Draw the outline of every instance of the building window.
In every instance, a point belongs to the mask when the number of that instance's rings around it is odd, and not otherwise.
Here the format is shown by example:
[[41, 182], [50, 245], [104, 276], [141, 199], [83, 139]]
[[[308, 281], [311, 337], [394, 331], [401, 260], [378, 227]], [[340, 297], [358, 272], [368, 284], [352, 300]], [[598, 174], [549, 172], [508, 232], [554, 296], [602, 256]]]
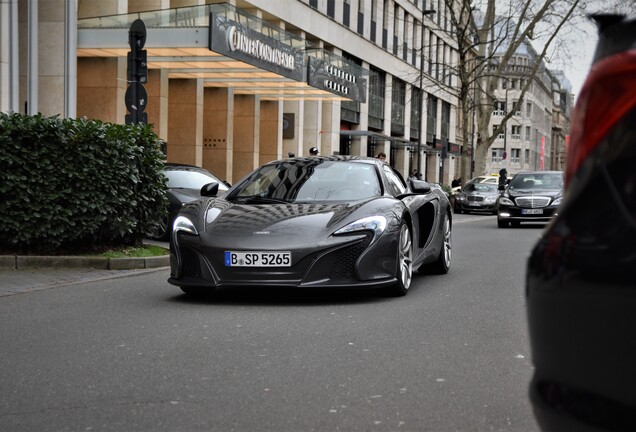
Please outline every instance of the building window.
[[384, 109], [385, 81], [385, 73], [371, 67], [369, 77], [369, 127], [382, 130], [383, 129]]
[[419, 140], [419, 126], [421, 121], [421, 117], [422, 91], [418, 88], [412, 86], [411, 93], [411, 109], [410, 132], [410, 136], [412, 139], [414, 138]]
[[498, 116], [503, 116], [505, 113], [505, 101], [495, 101], [494, 106], [493, 115]]
[[442, 101], [441, 125], [441, 138], [443, 143], [448, 142], [450, 137], [450, 126], [451, 110], [451, 106], [448, 102]]
[[515, 100], [514, 99], [512, 107], [516, 107], [515, 116], [521, 116], [522, 114], [521, 110], [520, 109], [521, 104], [517, 105], [519, 101]]
[[493, 148], [491, 154], [491, 162], [496, 162], [494, 163], [500, 162], [504, 159], [503, 158], [504, 149], [500, 148]]
[[531, 117], [532, 113], [532, 104], [531, 102], [527, 102], [526, 105], [526, 115], [528, 118]]
[[525, 164], [529, 165], [530, 163], [530, 151], [531, 150], [527, 149], [524, 151], [525, 155], [524, 157], [525, 163]]
[[521, 138], [521, 126], [519, 125], [512, 125], [511, 130], [511, 135], [512, 139], [520, 140]]
[[[497, 138], [499, 139], [503, 139], [504, 138], [505, 128], [498, 134]], [[497, 125], [493, 125], [493, 134], [497, 132], [496, 131], [499, 126], [499, 124], [495, 124]]]
[[427, 99], [427, 142], [434, 143], [437, 127], [437, 98], [431, 95], [429, 95]]
[[525, 141], [527, 141], [529, 142], [531, 138], [531, 128], [530, 126], [526, 126], [525, 129]]
[[395, 77], [394, 76], [392, 83], [392, 101], [391, 124], [391, 133], [398, 135], [404, 135], [405, 130], [404, 126], [405, 122], [405, 114], [406, 86], [405, 82]]
[[519, 163], [520, 161], [520, 149], [516, 148], [518, 149], [511, 149], [511, 157], [510, 161], [514, 163]]
[[327, 15], [332, 18], [336, 17], [335, 16], [335, 0], [327, 0]]
[[343, 5], [343, 25], [349, 28], [350, 24], [350, 7], [349, 0], [344, 0]]

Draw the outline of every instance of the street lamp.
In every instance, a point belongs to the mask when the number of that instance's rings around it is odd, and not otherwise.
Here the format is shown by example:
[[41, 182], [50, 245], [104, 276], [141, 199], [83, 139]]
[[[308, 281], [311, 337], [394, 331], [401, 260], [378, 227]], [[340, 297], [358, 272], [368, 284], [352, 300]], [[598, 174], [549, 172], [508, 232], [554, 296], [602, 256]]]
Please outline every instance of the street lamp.
[[419, 110], [420, 116], [418, 123], [418, 133], [417, 156], [417, 173], [421, 173], [421, 159], [422, 137], [423, 108], [424, 102], [423, 82], [424, 66], [424, 16], [436, 13], [436, 10], [432, 9], [422, 9], [421, 23], [420, 58], [420, 74], [419, 78], [420, 104]]

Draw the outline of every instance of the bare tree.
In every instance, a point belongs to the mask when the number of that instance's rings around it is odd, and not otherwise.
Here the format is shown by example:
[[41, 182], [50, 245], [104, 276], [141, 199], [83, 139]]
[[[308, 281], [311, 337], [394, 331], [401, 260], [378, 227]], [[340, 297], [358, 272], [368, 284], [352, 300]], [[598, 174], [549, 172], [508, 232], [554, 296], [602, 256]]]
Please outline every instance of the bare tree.
[[[443, 0], [444, 11], [440, 11], [451, 21], [452, 37], [456, 42], [458, 55], [454, 65], [445, 65], [447, 71], [457, 77], [456, 83], [451, 89], [458, 98], [462, 134], [460, 138], [464, 145], [461, 168], [461, 178], [468, 179], [474, 173], [480, 174], [484, 172], [489, 148], [500, 133], [504, 130], [506, 123], [520, 107], [524, 96], [539, 73], [545, 66], [545, 60], [559, 53], [555, 48], [558, 36], [574, 17], [584, 16], [588, 0], [511, 0], [507, 2], [492, 0], [483, 0], [480, 5], [481, 10], [476, 9], [471, 0]], [[496, 103], [495, 94], [500, 78], [505, 77], [513, 65], [511, 60], [523, 44], [528, 44], [535, 55], [532, 62], [522, 69], [523, 84], [518, 99], [512, 109], [507, 108], [497, 128], [489, 130], [490, 119]], [[474, 170], [470, 169], [474, 159]]]

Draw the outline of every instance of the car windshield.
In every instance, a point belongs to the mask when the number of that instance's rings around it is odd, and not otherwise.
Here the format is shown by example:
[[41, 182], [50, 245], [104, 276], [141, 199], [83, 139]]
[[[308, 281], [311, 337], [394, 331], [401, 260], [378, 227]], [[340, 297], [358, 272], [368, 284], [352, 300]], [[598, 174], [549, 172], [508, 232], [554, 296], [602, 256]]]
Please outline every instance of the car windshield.
[[510, 184], [510, 189], [529, 189], [558, 190], [563, 188], [563, 175], [559, 173], [531, 173], [527, 174], [519, 174], [515, 175]]
[[381, 191], [380, 183], [375, 164], [334, 161], [314, 159], [301, 161], [282, 161], [278, 163], [265, 165], [256, 171], [240, 184], [228, 199], [239, 202], [258, 203], [332, 201], [352, 201], [366, 199], [380, 195]]
[[183, 189], [199, 189], [206, 184], [213, 182], [219, 183], [219, 190], [225, 191], [229, 189], [223, 182], [211, 174], [199, 171], [189, 170], [165, 170], [164, 173], [168, 180], [167, 186], [170, 188]]

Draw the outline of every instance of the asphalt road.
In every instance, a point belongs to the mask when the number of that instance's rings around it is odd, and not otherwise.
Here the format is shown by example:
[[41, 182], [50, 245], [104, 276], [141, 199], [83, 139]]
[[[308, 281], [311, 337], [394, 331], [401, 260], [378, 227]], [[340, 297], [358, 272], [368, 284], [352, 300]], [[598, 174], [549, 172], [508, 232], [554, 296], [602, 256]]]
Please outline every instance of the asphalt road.
[[407, 297], [388, 298], [373, 292], [242, 289], [226, 290], [204, 299], [191, 299], [166, 282], [168, 269], [130, 273], [117, 278], [97, 277], [0, 296], [0, 431], [10, 431], [538, 431], [526, 394], [531, 371], [524, 305], [525, 261], [542, 228], [498, 229], [493, 216], [454, 215], [452, 268], [448, 276], [417, 275]]

